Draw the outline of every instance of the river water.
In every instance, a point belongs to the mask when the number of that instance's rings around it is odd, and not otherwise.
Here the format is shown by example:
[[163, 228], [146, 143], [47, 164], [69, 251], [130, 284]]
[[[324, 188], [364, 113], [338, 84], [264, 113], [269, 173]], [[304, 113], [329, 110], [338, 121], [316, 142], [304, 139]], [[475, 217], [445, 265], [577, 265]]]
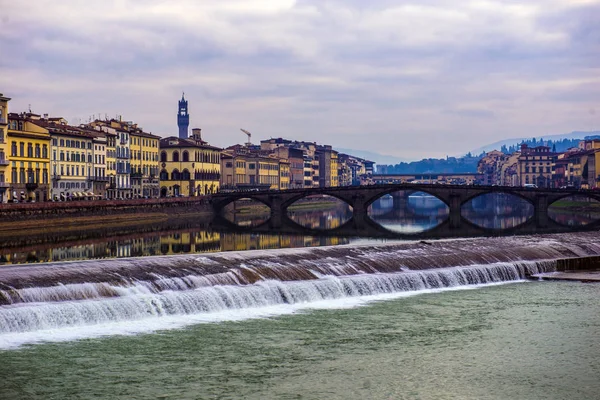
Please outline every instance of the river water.
[[[600, 391], [600, 285], [526, 280], [533, 273], [554, 273], [557, 259], [600, 255], [600, 235], [595, 232], [551, 235], [419, 241], [377, 241], [361, 239], [293, 237], [218, 233], [183, 229], [140, 239], [120, 238], [81, 243], [80, 249], [112, 249], [116, 252], [75, 252], [79, 245], [58, 240], [19, 250], [4, 250], [5, 264], [0, 267], [0, 399], [562, 399], [595, 399]], [[411, 217], [427, 226], [428, 220], [411, 211]], [[316, 216], [330, 225], [340, 225], [328, 217]], [[391, 214], [386, 211], [380, 215], [389, 223]], [[311, 216], [296, 217], [312, 224]], [[132, 239], [138, 246], [126, 247]]]
[[[186, 328], [139, 335], [119, 336], [31, 346], [0, 352], [0, 398], [9, 399], [338, 399], [595, 399], [600, 388], [600, 346], [597, 339], [600, 328], [600, 286], [572, 283], [526, 282], [442, 291], [421, 291], [409, 296], [356, 300], [328, 301], [297, 309], [295, 315], [285, 315], [289, 310], [249, 310], [247, 314], [223, 316], [221, 323], [199, 323]], [[107, 329], [123, 333], [118, 325]]]

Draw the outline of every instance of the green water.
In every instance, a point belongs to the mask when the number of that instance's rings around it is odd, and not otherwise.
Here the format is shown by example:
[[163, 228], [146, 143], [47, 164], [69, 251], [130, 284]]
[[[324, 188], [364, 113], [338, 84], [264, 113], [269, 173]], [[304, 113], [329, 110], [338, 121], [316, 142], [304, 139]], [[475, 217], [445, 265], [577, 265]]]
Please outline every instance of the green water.
[[65, 343], [35, 345], [9, 351], [0, 351], [0, 399], [586, 399], [600, 399], [600, 285], [573, 283], [531, 282], [428, 294], [375, 303], [355, 309], [322, 310], [268, 319], [196, 325], [190, 328], [136, 336], [121, 336]]

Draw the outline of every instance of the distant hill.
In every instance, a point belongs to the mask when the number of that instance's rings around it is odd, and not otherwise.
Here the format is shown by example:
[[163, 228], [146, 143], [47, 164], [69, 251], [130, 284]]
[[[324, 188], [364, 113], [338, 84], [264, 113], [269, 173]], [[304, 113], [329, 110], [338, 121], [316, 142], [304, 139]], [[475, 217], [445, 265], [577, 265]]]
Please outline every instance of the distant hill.
[[378, 164], [392, 164], [392, 165], [407, 161], [407, 159], [402, 158], [389, 155], [385, 155], [373, 152], [361, 150], [349, 149], [336, 147], [335, 149], [336, 151], [372, 161]]
[[[593, 136], [600, 135], [600, 131], [576, 131], [566, 134], [546, 135], [538, 137], [535, 137], [536, 141], [544, 141], [551, 140], [554, 142], [561, 141], [564, 139], [578, 139], [583, 140], [587, 136]], [[533, 137], [524, 137], [518, 138], [508, 139], [489, 144], [470, 151], [471, 154], [480, 154], [483, 152], [488, 152], [494, 150], [500, 150], [502, 146], [508, 147], [517, 145], [524, 141], [531, 141]]]

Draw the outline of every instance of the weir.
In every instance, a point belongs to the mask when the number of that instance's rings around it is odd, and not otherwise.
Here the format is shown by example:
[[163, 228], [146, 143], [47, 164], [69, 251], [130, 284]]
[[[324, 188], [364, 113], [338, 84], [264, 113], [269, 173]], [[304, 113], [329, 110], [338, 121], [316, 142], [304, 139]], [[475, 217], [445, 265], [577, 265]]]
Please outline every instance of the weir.
[[20, 340], [15, 334], [29, 333], [37, 337], [52, 330], [71, 329], [85, 329], [109, 323], [138, 323], [142, 321], [158, 323], [162, 318], [171, 317], [225, 316], [234, 311], [270, 309], [295, 310], [319, 302], [393, 295], [523, 280], [532, 275], [556, 271], [560, 259], [600, 255], [600, 246], [593, 234], [573, 234], [559, 236], [506, 238], [404, 243], [385, 243], [374, 245], [256, 251], [190, 255], [5, 266], [0, 269], [0, 348]]

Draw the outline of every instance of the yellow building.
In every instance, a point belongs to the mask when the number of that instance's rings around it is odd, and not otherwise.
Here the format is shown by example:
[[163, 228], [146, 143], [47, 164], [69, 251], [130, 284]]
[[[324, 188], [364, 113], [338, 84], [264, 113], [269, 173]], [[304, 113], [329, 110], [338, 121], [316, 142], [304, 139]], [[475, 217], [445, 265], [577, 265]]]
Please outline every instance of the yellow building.
[[221, 159], [221, 185], [223, 189], [232, 190], [249, 190], [253, 189], [266, 190], [270, 189], [274, 190], [285, 189], [289, 188], [290, 182], [290, 164], [288, 160], [279, 158], [276, 154], [268, 154], [269, 151], [250, 149], [244, 146], [237, 145], [224, 150]]
[[48, 130], [39, 126], [34, 122], [41, 117], [31, 113], [25, 114], [8, 114], [8, 121], [7, 139], [10, 147], [9, 159], [10, 163], [8, 167], [10, 174], [6, 178], [9, 184], [9, 201], [47, 201], [49, 197], [49, 174], [50, 160], [49, 156], [50, 136]]
[[157, 198], [160, 194], [159, 169], [159, 147], [160, 137], [140, 130], [131, 130], [131, 142], [130, 146], [131, 154], [131, 177], [134, 197], [146, 197]]
[[220, 168], [220, 157], [221, 149], [209, 145], [201, 139], [199, 130], [194, 129], [192, 137], [185, 139], [174, 137], [165, 138], [160, 140], [160, 197], [199, 196], [219, 192]]
[[279, 190], [286, 190], [290, 188], [291, 177], [290, 166], [291, 162], [285, 159], [279, 159]]
[[4, 97], [0, 92], [0, 204], [5, 202], [9, 199], [8, 188], [9, 188], [8, 177], [10, 173], [9, 167], [10, 163], [8, 158], [9, 148], [7, 137], [8, 119], [8, 103], [11, 98]]
[[338, 152], [334, 150], [333, 150], [331, 154], [330, 163], [330, 186], [333, 187], [338, 187], [339, 185], [339, 179], [338, 175], [339, 173], [338, 156]]

